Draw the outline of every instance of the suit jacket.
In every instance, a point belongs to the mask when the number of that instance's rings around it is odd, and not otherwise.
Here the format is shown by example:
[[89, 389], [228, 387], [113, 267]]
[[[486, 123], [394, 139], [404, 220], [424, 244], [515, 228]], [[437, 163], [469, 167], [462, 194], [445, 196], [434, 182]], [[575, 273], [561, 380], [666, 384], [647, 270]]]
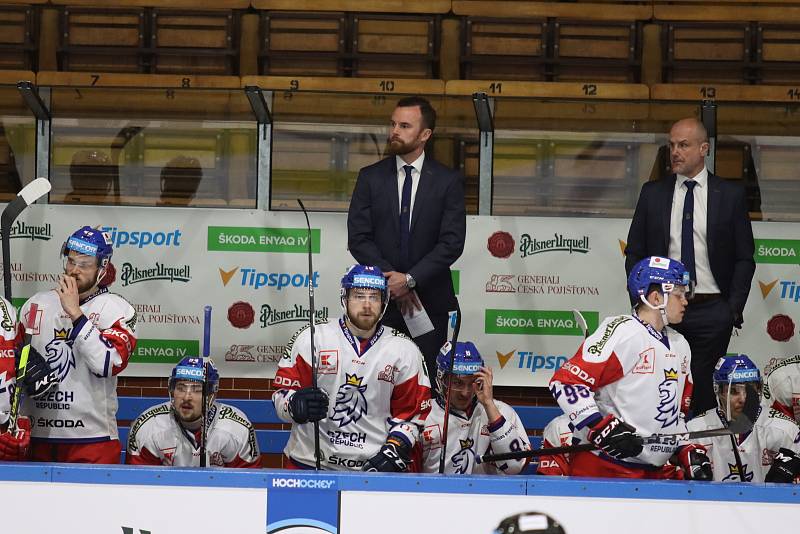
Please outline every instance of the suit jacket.
[[[723, 297], [728, 301], [733, 311], [739, 314], [743, 312], [755, 270], [753, 234], [746, 203], [744, 186], [725, 180], [709, 173], [708, 180], [707, 247], [711, 271]], [[627, 275], [638, 261], [645, 257], [654, 255], [667, 257], [668, 252], [672, 203], [676, 179], [675, 174], [660, 180], [648, 182], [643, 185], [629, 230], [625, 266]]]
[[466, 230], [466, 217], [462, 178], [461, 174], [440, 164], [426, 154], [414, 201], [410, 228], [409, 261], [406, 266], [400, 256], [399, 204], [396, 159], [393, 155], [360, 170], [351, 200], [348, 215], [348, 248], [355, 259], [362, 264], [379, 266], [383, 271], [397, 271], [410, 273], [417, 283], [416, 291], [428, 313], [443, 313], [455, 308], [455, 297], [449, 268], [463, 253]]

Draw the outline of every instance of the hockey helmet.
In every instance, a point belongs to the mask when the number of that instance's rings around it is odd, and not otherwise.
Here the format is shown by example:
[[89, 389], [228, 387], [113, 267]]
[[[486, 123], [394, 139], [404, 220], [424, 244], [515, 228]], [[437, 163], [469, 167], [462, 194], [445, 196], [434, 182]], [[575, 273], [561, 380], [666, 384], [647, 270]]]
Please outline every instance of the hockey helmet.
[[752, 423], [758, 415], [761, 396], [761, 377], [758, 367], [744, 354], [723, 356], [717, 362], [712, 378], [714, 385], [714, 390], [717, 395], [720, 409], [724, 411], [728, 420], [732, 421], [741, 417], [745, 417]]
[[384, 302], [388, 300], [388, 287], [386, 279], [383, 273], [379, 267], [356, 264], [346, 269], [345, 273], [341, 280], [341, 297], [343, 301], [346, 297], [349, 290], [353, 288], [359, 288], [376, 289], [380, 291]]
[[455, 350], [452, 356], [452, 369], [451, 366], [451, 353], [452, 343], [449, 341], [444, 344], [436, 358], [437, 369], [436, 376], [437, 384], [439, 392], [444, 392], [446, 384], [445, 379], [448, 373], [452, 372], [454, 375], [465, 376], [475, 375], [485, 363], [474, 343], [469, 341], [463, 342], [457, 342]]
[[202, 382], [206, 379], [209, 394], [214, 394], [218, 391], [219, 383], [219, 374], [212, 360], [199, 357], [192, 356], [183, 358], [173, 369], [168, 384], [170, 394], [173, 394], [176, 382], [185, 380]]
[[68, 237], [61, 247], [61, 256], [66, 258], [71, 250], [81, 254], [96, 257], [99, 269], [104, 269], [108, 264], [113, 254], [112, 240], [109, 234], [88, 226], [83, 226]]
[[566, 534], [564, 528], [555, 520], [547, 514], [538, 512], [525, 512], [508, 517], [502, 520], [495, 530], [493, 534]]
[[627, 284], [629, 293], [637, 302], [646, 298], [649, 288], [654, 284], [660, 285], [662, 293], [669, 293], [677, 286], [684, 286], [687, 291], [687, 299], [692, 286], [689, 273], [682, 263], [673, 259], [655, 256], [651, 256], [640, 260], [632, 269], [629, 275]]

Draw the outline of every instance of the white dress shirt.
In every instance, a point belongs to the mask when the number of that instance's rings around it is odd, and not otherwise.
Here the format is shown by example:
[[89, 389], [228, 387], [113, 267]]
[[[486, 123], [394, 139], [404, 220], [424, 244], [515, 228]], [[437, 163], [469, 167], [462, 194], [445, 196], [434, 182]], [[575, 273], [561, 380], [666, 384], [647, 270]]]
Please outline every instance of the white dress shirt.
[[694, 200], [693, 223], [696, 281], [695, 292], [699, 294], [716, 293], [721, 292], [711, 272], [707, 246], [708, 169], [704, 167], [695, 177], [691, 178], [678, 174], [673, 195], [670, 224], [670, 238], [668, 250], [669, 258], [680, 259], [681, 255], [682, 218], [687, 187], [683, 184], [688, 180], [693, 180], [698, 183], [694, 188]]
[[406, 175], [404, 166], [410, 165], [414, 168], [411, 173], [412, 177], [411, 198], [409, 217], [409, 227], [410, 227], [412, 219], [416, 193], [418, 186], [425, 157], [424, 151], [414, 162], [407, 164], [400, 156], [396, 156], [398, 191], [398, 207], [400, 211], [402, 207], [402, 190]]

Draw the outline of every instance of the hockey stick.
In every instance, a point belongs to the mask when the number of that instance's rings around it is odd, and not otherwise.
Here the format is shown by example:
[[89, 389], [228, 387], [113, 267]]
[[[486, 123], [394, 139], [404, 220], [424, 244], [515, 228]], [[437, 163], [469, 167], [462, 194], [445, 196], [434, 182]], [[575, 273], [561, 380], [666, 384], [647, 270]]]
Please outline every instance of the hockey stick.
[[449, 415], [451, 396], [451, 386], [456, 349], [461, 322], [461, 314], [458, 300], [456, 297], [456, 323], [454, 327], [453, 337], [450, 350], [449, 359], [449, 366], [450, 372], [448, 372], [445, 399], [445, 405], [443, 426], [442, 433], [442, 447], [440, 455], [438, 474], [443, 474], [445, 466], [447, 444], [448, 438]]
[[10, 237], [10, 230], [12, 225], [19, 215], [30, 205], [49, 192], [51, 188], [50, 182], [46, 179], [41, 177], [34, 180], [21, 189], [17, 196], [7, 205], [0, 216], [0, 231], [2, 234], [2, 257], [4, 270], [3, 274], [4, 290], [5, 297], [10, 303], [12, 299], [11, 286]]
[[30, 344], [36, 317], [38, 313], [38, 304], [32, 303], [29, 308], [25, 329], [23, 344], [20, 354], [20, 361], [16, 371], [15, 386], [10, 408], [8, 426], [9, 432], [14, 433], [17, 431], [17, 421], [19, 414], [23, 384], [26, 374], [30, 348]]
[[[699, 439], [737, 434], [746, 432], [752, 429], [752, 422], [748, 420], [744, 421], [738, 419], [731, 422], [729, 427], [672, 434], [654, 434], [643, 438], [644, 444], [653, 444], [676, 445], [680, 443]], [[521, 459], [548, 455], [565, 454], [588, 451], [598, 449], [593, 443], [582, 443], [582, 444], [506, 453], [478, 456], [477, 463], [493, 462], [505, 460]]]
[[584, 339], [588, 338], [589, 333], [587, 323], [584, 317], [581, 312], [574, 308], [572, 311], [574, 319], [577, 325], [581, 330]]
[[210, 352], [210, 341], [211, 317], [212, 307], [207, 304], [204, 308], [204, 327], [202, 352], [203, 360], [202, 404], [201, 412], [202, 416], [202, 422], [200, 450], [200, 467], [206, 467], [207, 462], [206, 457], [206, 445], [208, 421], [207, 423], [208, 411], [207, 403], [209, 394], [208, 389], [208, 359]]
[[[315, 345], [314, 341], [315, 333], [315, 324], [314, 326], [315, 317], [313, 279], [312, 246], [312, 233], [310, 225], [310, 221], [305, 207], [302, 201], [298, 197], [297, 201], [301, 208], [305, 217], [307, 226], [308, 254], [308, 280], [309, 310], [310, 314], [309, 321], [310, 326], [311, 346], [312, 388], [318, 388], [318, 360], [315, 353]], [[315, 464], [316, 470], [321, 470], [321, 462], [319, 422], [314, 420], [314, 436]]]

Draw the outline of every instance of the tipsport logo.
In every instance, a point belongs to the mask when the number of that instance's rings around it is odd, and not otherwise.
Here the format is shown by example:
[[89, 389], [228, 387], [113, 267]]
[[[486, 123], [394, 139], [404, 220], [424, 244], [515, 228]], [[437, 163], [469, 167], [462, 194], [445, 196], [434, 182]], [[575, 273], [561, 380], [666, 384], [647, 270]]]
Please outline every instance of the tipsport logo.
[[559, 369], [568, 358], [563, 355], [556, 355], [538, 354], [532, 351], [521, 351], [513, 350], [507, 353], [495, 351], [502, 370], [516, 355], [517, 369], [528, 369], [531, 373], [535, 373], [540, 370], [551, 371]]
[[765, 301], [775, 290], [775, 294], [778, 299], [794, 303], [800, 302], [800, 282], [793, 280], [779, 280], [777, 279], [767, 282], [759, 280], [758, 282], [762, 297]]
[[103, 227], [102, 231], [110, 234], [113, 247], [117, 249], [127, 246], [131, 246], [141, 249], [147, 247], [181, 247], [180, 237], [184, 234], [177, 228], [171, 231], [151, 231], [129, 230], [116, 227]]
[[274, 289], [278, 291], [291, 287], [297, 288], [304, 287], [308, 287], [310, 282], [315, 288], [319, 286], [319, 272], [315, 271], [310, 277], [305, 273], [294, 273], [262, 272], [252, 268], [241, 268], [237, 266], [230, 270], [226, 270], [218, 268], [222, 284], [227, 287], [233, 280], [238, 280], [238, 285], [257, 290], [265, 287]]

